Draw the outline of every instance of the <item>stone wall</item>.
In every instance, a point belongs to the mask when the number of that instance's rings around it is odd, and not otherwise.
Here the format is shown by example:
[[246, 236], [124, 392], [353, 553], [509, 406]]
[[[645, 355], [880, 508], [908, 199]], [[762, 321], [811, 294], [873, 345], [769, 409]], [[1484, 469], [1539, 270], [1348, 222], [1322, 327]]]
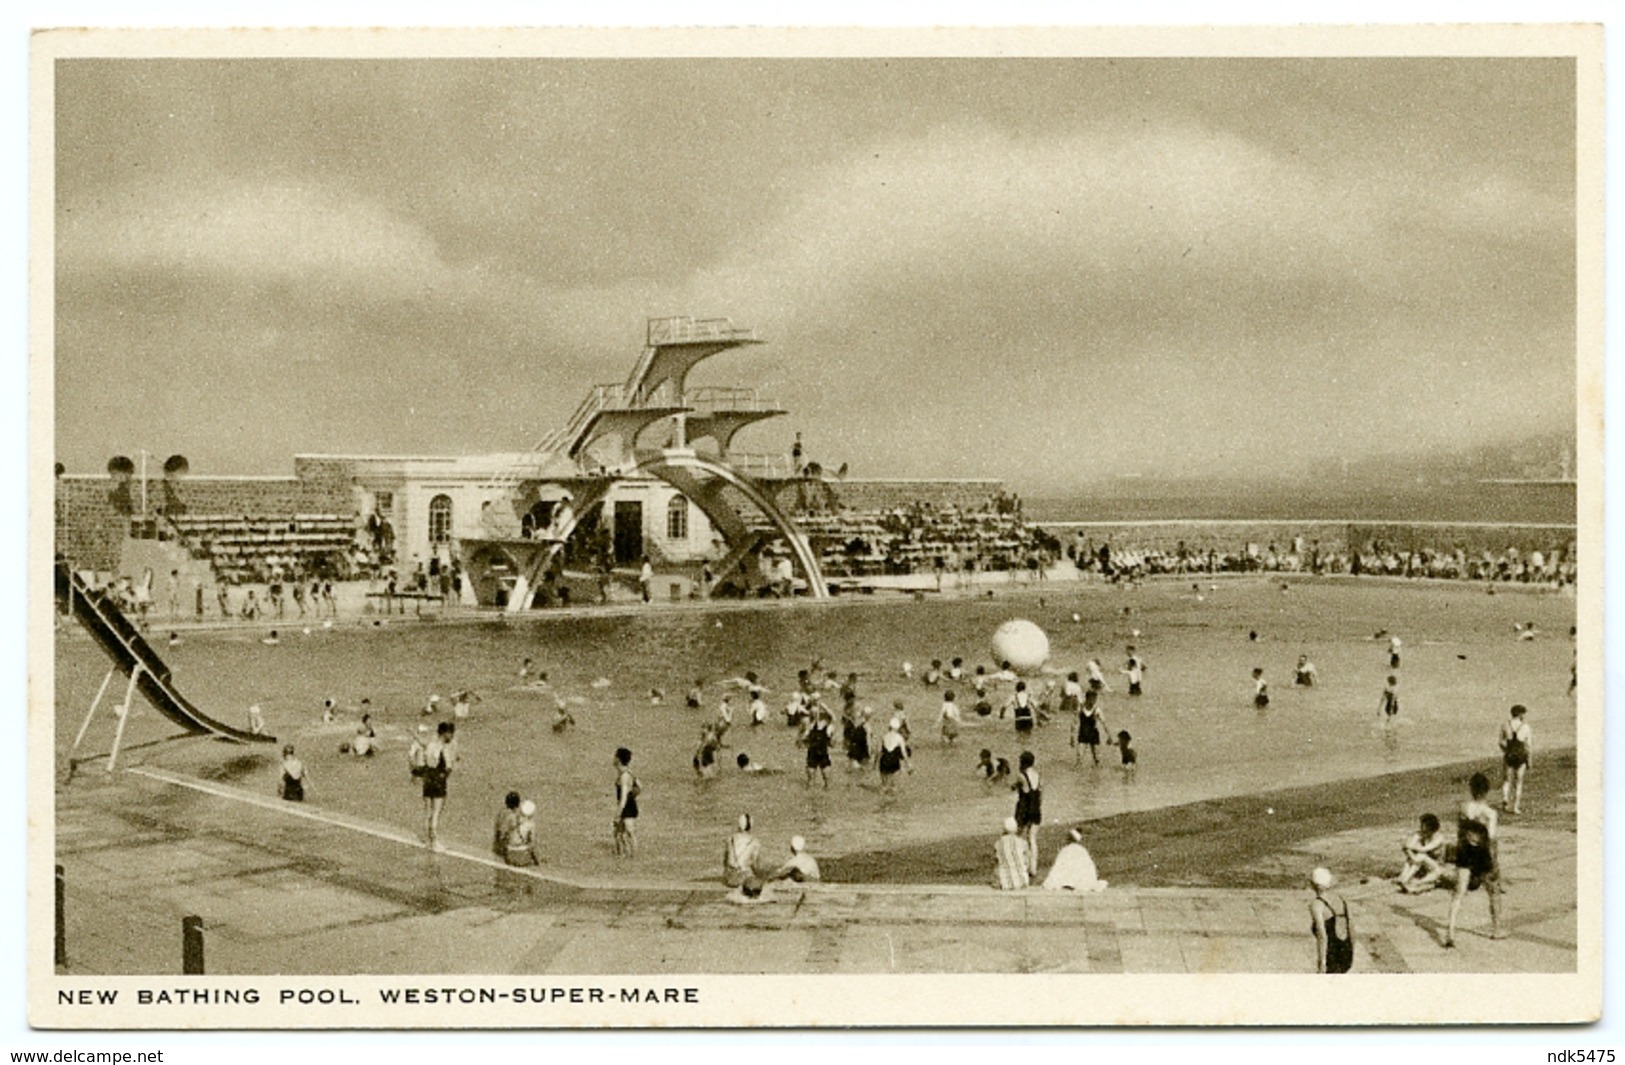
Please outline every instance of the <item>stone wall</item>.
[[[153, 512], [171, 510], [176, 502], [190, 514], [261, 516], [304, 514], [352, 515], [355, 509], [347, 471], [338, 469], [340, 463], [312, 462], [303, 477], [187, 477], [172, 483], [156, 479], [148, 481], [148, 505]], [[140, 511], [140, 484], [132, 479], [125, 501], [120, 498], [119, 482], [107, 475], [65, 475], [56, 481], [56, 550], [66, 555], [76, 566], [110, 571], [118, 565], [123, 541], [129, 530], [129, 515]]]
[[1423, 549], [1453, 550], [1459, 547], [1475, 554], [1487, 550], [1497, 553], [1514, 546], [1524, 553], [1537, 549], [1547, 553], [1574, 544], [1574, 527], [1518, 524], [1353, 523], [1337, 522], [1157, 521], [1108, 523], [1040, 523], [1069, 545], [1078, 538], [1096, 545], [1107, 542], [1117, 549], [1174, 552], [1181, 543], [1192, 552], [1238, 553], [1248, 544], [1256, 544], [1262, 550], [1273, 544], [1284, 554], [1295, 536], [1303, 536], [1306, 547], [1318, 539], [1322, 551], [1346, 552], [1350, 544], [1365, 548], [1377, 540], [1399, 551]]
[[350, 515], [354, 510], [354, 503], [346, 484], [341, 486], [326, 480], [310, 482], [298, 477], [280, 478], [209, 478], [191, 477], [178, 484], [175, 495], [187, 513], [255, 516], [298, 513]]
[[113, 497], [117, 484], [113, 478], [104, 475], [83, 477], [63, 476], [56, 480], [55, 519], [56, 551], [65, 555], [78, 567], [111, 570], [117, 566], [122, 543], [127, 531], [128, 516], [114, 504]]

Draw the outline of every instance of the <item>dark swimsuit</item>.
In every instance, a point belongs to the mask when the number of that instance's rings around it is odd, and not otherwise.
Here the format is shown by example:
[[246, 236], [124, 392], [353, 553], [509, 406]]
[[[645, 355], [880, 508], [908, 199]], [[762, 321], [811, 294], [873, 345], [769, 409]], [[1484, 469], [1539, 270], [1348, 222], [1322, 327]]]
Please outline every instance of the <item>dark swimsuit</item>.
[[1458, 837], [1455, 863], [1458, 870], [1465, 870], [1469, 877], [1468, 890], [1475, 890], [1486, 882], [1495, 888], [1496, 866], [1487, 825], [1479, 820], [1463, 817], [1458, 820]]
[[1078, 727], [1078, 742], [1092, 747], [1100, 744], [1100, 736], [1098, 726], [1098, 717], [1090, 708], [1079, 712]]
[[444, 752], [442, 751], [435, 765], [426, 767], [422, 775], [422, 796], [427, 799], [444, 799], [447, 794], [447, 784], [450, 771], [446, 763]]
[[854, 722], [848, 722], [845, 728], [845, 742], [848, 759], [857, 763], [867, 762], [870, 756], [868, 730]]
[[1316, 902], [1326, 905], [1328, 912], [1325, 922], [1326, 950], [1326, 973], [1331, 974], [1347, 973], [1351, 969], [1353, 960], [1353, 946], [1352, 931], [1346, 900], [1343, 901], [1343, 909], [1340, 916], [1325, 900], [1316, 898]]
[[283, 797], [286, 801], [303, 802], [305, 797], [302, 778], [295, 778], [284, 771], [283, 780]]
[[831, 764], [829, 754], [830, 733], [827, 726], [820, 724], [812, 727], [808, 732], [806, 765], [807, 769], [827, 769]]
[[1036, 826], [1042, 823], [1042, 813], [1041, 809], [1042, 795], [1041, 789], [1033, 786], [1026, 770], [1018, 776], [1018, 796], [1015, 811], [1015, 819], [1020, 827]]
[[636, 778], [629, 775], [630, 783], [624, 789], [620, 816], [622, 820], [629, 820], [636, 819], [639, 815], [637, 798], [633, 791], [636, 786]]
[[1033, 709], [1030, 703], [1024, 704], [1018, 702], [1014, 709], [1014, 726], [1016, 730], [1022, 732], [1031, 731], [1034, 725]]

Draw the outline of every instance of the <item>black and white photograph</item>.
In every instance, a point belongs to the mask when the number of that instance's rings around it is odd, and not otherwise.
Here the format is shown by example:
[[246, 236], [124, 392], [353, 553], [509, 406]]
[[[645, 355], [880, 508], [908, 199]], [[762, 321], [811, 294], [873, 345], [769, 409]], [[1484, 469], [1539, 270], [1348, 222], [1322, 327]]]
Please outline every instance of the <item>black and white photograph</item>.
[[1019, 1026], [1593, 1022], [1602, 1012], [1602, 28], [1592, 26], [1293, 30], [48, 31], [32, 41], [28, 1016], [47, 1029]]

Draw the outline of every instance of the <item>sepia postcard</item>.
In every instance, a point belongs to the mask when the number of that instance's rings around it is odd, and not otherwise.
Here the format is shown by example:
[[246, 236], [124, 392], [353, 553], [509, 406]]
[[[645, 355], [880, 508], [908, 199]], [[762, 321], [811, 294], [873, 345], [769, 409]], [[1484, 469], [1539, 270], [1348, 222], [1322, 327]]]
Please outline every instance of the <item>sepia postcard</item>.
[[38, 31], [32, 43], [27, 1015], [44, 1029], [1324, 1025], [1590, 1023], [1602, 1012], [1602, 30], [1598, 25], [1246, 28]]

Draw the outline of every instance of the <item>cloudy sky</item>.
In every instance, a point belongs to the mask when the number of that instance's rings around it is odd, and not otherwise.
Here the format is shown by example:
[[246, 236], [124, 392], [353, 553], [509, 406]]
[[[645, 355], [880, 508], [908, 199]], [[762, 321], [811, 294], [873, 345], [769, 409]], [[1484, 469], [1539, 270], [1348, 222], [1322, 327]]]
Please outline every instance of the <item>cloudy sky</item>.
[[293, 452], [456, 453], [525, 448], [568, 415], [589, 385], [624, 378], [650, 315], [731, 316], [771, 342], [705, 363], [690, 382], [757, 385], [794, 413], [741, 434], [741, 450], [782, 451], [799, 428], [813, 456], [868, 476], [992, 475], [1027, 491], [1059, 491], [1120, 474], [1290, 473], [1335, 458], [1448, 450], [1557, 430], [1574, 422], [1574, 73], [1567, 60], [519, 60], [59, 61], [56, 86], [57, 455], [72, 471], [99, 471], [112, 453], [187, 454], [196, 473], [289, 473]]

